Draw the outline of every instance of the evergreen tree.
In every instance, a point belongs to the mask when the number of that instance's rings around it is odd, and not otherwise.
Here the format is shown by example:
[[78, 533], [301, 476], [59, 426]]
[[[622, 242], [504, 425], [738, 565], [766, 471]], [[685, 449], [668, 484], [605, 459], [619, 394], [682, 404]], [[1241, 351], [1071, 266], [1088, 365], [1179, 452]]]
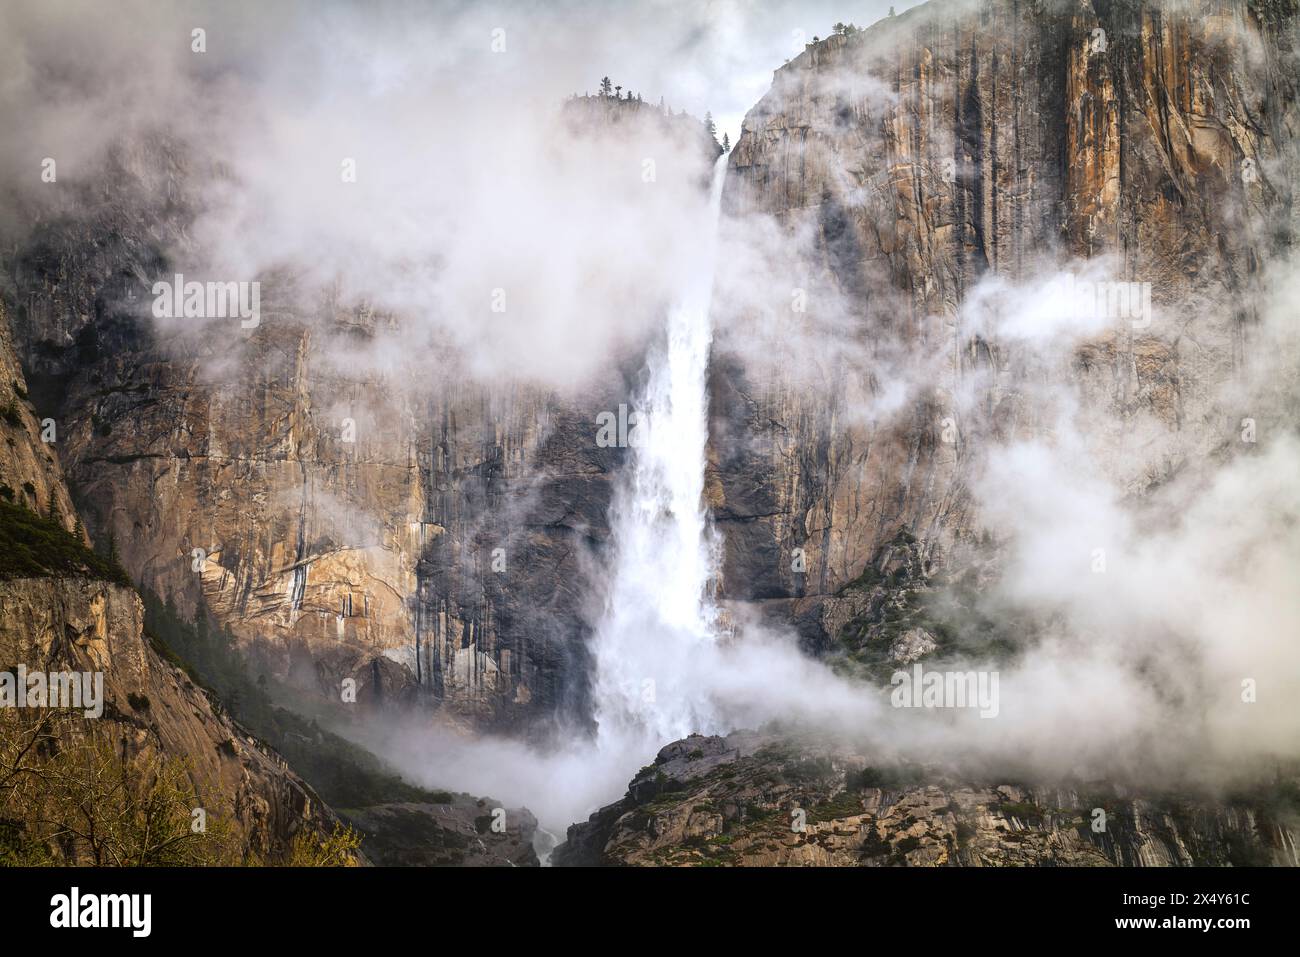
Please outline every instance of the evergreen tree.
[[722, 140], [722, 146], [724, 153], [729, 151], [731, 147], [730, 146], [729, 135], [724, 132]]
[[608, 96], [612, 95], [613, 89], [610, 78], [607, 76], [602, 79], [600, 86], [600, 96]]
[[118, 576], [118, 581], [123, 584], [128, 584], [130, 581], [130, 577], [121, 561], [116, 542], [115, 532], [110, 530], [108, 545], [108, 554], [107, 558], [111, 571]]
[[711, 111], [706, 111], [704, 123], [710, 135], [716, 139], [716, 125], [712, 117]]

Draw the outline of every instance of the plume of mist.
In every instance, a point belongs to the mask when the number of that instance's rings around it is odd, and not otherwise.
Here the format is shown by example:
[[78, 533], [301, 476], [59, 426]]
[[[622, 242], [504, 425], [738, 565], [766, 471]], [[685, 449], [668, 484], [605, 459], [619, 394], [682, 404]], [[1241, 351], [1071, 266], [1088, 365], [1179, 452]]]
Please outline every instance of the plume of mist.
[[[720, 79], [754, 73], [738, 63], [794, 36], [829, 32], [832, 4], [821, 13], [790, 2], [769, 7], [733, 0], [697, 7], [666, 2], [616, 6], [572, 0], [551, 5], [441, 3], [430, 9], [410, 3], [156, 4], [135, 0], [116, 6], [66, 0], [6, 5], [0, 39], [0, 123], [25, 135], [8, 137], [0, 153], [0, 187], [9, 198], [5, 231], [14, 238], [34, 220], [79, 213], [88, 187], [99, 197], [121, 185], [105, 179], [104, 154], [123, 147], [152, 193], [179, 197], [195, 213], [164, 250], [173, 268], [192, 278], [252, 280], [284, 267], [302, 285], [295, 298], [325, 287], [343, 301], [402, 316], [401, 330], [365, 347], [347, 346], [353, 364], [433, 352], [457, 358], [455, 374], [495, 382], [515, 378], [560, 388], [603, 373], [615, 352], [652, 332], [688, 264], [679, 213], [698, 194], [699, 144], [685, 116], [675, 128], [623, 122], [617, 136], [580, 136], [557, 114], [565, 96], [595, 90], [603, 74], [644, 95], [650, 113], [664, 95], [670, 108], [739, 114], [763, 85], [738, 92]], [[136, 148], [160, 133], [168, 145], [163, 157]], [[58, 185], [40, 181], [41, 162], [58, 161]], [[192, 31], [204, 30], [202, 53], [193, 49]], [[355, 181], [343, 180], [344, 163], [355, 169]]]

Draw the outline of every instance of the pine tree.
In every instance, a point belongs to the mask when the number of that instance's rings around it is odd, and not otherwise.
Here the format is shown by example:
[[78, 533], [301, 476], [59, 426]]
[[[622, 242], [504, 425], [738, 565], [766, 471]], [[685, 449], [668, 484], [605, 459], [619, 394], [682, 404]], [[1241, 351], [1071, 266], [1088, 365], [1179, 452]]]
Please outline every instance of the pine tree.
[[711, 111], [706, 111], [704, 123], [710, 135], [716, 138], [716, 126], [712, 116]]
[[729, 151], [731, 147], [730, 146], [729, 135], [724, 132], [722, 140], [722, 146], [724, 153]]
[[107, 558], [111, 571], [118, 577], [118, 581], [123, 584], [129, 584], [130, 577], [121, 561], [116, 542], [115, 532], [110, 530], [108, 545], [108, 554]]
[[608, 96], [612, 95], [613, 89], [610, 78], [607, 76], [602, 78], [600, 86], [600, 96]]

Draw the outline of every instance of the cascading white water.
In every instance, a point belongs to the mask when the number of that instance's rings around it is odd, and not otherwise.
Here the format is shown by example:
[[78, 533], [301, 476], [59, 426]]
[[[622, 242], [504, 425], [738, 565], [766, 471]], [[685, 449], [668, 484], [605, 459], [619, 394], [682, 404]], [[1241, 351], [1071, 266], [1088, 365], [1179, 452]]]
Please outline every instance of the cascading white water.
[[630, 468], [617, 488], [611, 510], [611, 528], [615, 545], [614, 574], [605, 614], [595, 638], [596, 676], [594, 690], [599, 749], [608, 753], [644, 752], [695, 731], [712, 730], [713, 720], [703, 686], [693, 668], [693, 657], [716, 640], [716, 609], [708, 594], [716, 566], [717, 544], [702, 501], [708, 428], [707, 373], [712, 334], [708, 312], [712, 293], [717, 224], [726, 157], [714, 168], [708, 211], [692, 273], [669, 317], [665, 341], [648, 356], [646, 388], [640, 402]]
[[[468, 790], [530, 807], [548, 833], [539, 832], [534, 844], [540, 859], [547, 860], [556, 836], [623, 794], [630, 779], [661, 747], [694, 731], [717, 734], [743, 727], [758, 727], [775, 716], [834, 715], [863, 728], [880, 724], [876, 697], [862, 695], [801, 655], [794, 643], [768, 641], [752, 626], [741, 644], [719, 640], [723, 629], [710, 589], [716, 580], [718, 544], [703, 503], [708, 433], [707, 377], [712, 339], [709, 310], [713, 289], [715, 245], [724, 168], [721, 159], [714, 173], [709, 205], [681, 213], [692, 220], [685, 233], [699, 238], [679, 302], [670, 313], [662, 340], [647, 358], [645, 391], [637, 398], [636, 442], [615, 491], [610, 517], [613, 546], [611, 582], [592, 643], [596, 666], [593, 689], [597, 734], [544, 752], [510, 739], [423, 734], [420, 763], [430, 788], [452, 780]], [[382, 753], [395, 754], [391, 741], [370, 744]], [[410, 765], [410, 752], [395, 760]]]
[[[451, 735], [430, 739], [428, 765], [438, 767], [438, 780], [451, 780], [534, 809], [548, 834], [539, 833], [534, 845], [541, 859], [547, 861], [556, 834], [621, 795], [631, 777], [659, 748], [692, 732], [718, 733], [732, 730], [712, 708], [719, 691], [736, 693], [719, 651], [717, 609], [709, 595], [717, 566], [717, 543], [703, 503], [708, 431], [707, 375], [712, 337], [709, 318], [718, 215], [726, 161], [720, 159], [714, 171], [708, 206], [698, 211], [700, 221], [689, 233], [700, 238], [678, 304], [671, 310], [662, 342], [648, 355], [644, 393], [637, 400], [636, 440], [609, 512], [613, 544], [613, 573], [604, 611], [592, 641], [596, 667], [593, 689], [597, 736], [547, 753], [538, 752], [521, 743], [480, 737], [468, 743]], [[750, 699], [751, 680], [740, 693]]]

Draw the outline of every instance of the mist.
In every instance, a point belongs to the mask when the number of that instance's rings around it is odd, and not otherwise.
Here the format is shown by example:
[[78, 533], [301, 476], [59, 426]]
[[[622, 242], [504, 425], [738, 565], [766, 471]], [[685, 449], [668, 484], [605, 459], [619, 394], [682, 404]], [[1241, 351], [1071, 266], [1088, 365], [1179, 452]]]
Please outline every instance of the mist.
[[[828, 264], [825, 223], [724, 204], [716, 261], [701, 262], [700, 232], [715, 230], [696, 126], [632, 122], [615, 130], [565, 114], [566, 97], [594, 92], [603, 76], [698, 119], [711, 110], [734, 142], [744, 113], [770, 86], [774, 69], [837, 19], [871, 23], [889, 4], [443, 4], [436, 22], [408, 4], [106, 6], [92, 3], [8, 5], [0, 35], [0, 184], [5, 242], [17, 246], [41, 223], [78, 215], [86, 196], [114, 203], [119, 189], [147, 188], [186, 207], [179, 226], [158, 227], [170, 265], [190, 276], [268, 284], [267, 332], [288, 321], [328, 328], [335, 310], [376, 320], [372, 339], [332, 343], [326, 362], [404, 393], [447, 381], [577, 392], [653, 357], [685, 292], [706, 281], [709, 328], [690, 389], [703, 391], [709, 349], [736, 358], [755, 379], [778, 378], [806, 398], [843, 397], [841, 428], [899, 423], [936, 394], [973, 444], [959, 466], [976, 527], [995, 543], [999, 574], [981, 605], [1010, 629], [1032, 620], [1010, 660], [944, 660], [942, 668], [999, 672], [998, 716], [891, 708], [889, 690], [850, 678], [801, 652], [794, 632], [744, 614], [724, 628], [711, 595], [718, 575], [709, 515], [665, 494], [663, 513], [692, 514], [683, 552], [659, 552], [660, 536], [636, 543], [662, 560], [620, 592], [617, 561], [635, 550], [625, 534], [606, 554], [588, 556], [591, 628], [605, 640], [595, 725], [548, 749], [406, 719], [343, 727], [418, 782], [527, 805], [553, 833], [614, 799], [670, 736], [786, 724], [823, 730], [893, 760], [1015, 770], [1045, 778], [1096, 776], [1216, 786], [1294, 757], [1300, 734], [1300, 440], [1294, 431], [1300, 351], [1292, 318], [1300, 277], [1295, 261], [1267, 263], [1249, 354], [1173, 423], [1130, 412], [1078, 368], [1081, 350], [1147, 336], [1160, 343], [1198, 339], [1231, 304], [1159, 290], [1141, 327], [1080, 306], [1079, 287], [1117, 281], [1122, 265], [1049, 251], [1018, 280], [990, 273], [949, 309], [920, 315], [883, 274], [852, 286]], [[246, 377], [239, 324], [207, 319], [199, 330], [160, 320], [158, 328], [215, 383]], [[385, 532], [377, 519], [322, 491], [316, 499], [330, 533], [353, 547], [378, 546]], [[707, 458], [704, 409], [691, 405], [690, 479], [682, 486], [699, 502]], [[328, 417], [380, 422], [386, 398], [367, 395], [329, 405]], [[891, 91], [865, 77], [850, 77], [846, 90], [870, 112], [892, 108]], [[964, 369], [946, 342], [991, 341], [1000, 363]], [[1008, 427], [989, 421], [990, 396], [1011, 393], [1030, 414]], [[55, 158], [63, 192], [40, 180], [43, 159]], [[862, 200], [859, 184], [838, 182], [836, 200]], [[669, 412], [686, 404], [679, 393], [659, 402]], [[635, 487], [636, 455], [619, 490]], [[193, 51], [193, 29], [204, 29], [205, 51]]]

